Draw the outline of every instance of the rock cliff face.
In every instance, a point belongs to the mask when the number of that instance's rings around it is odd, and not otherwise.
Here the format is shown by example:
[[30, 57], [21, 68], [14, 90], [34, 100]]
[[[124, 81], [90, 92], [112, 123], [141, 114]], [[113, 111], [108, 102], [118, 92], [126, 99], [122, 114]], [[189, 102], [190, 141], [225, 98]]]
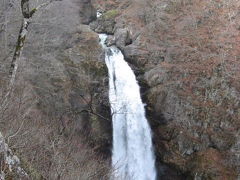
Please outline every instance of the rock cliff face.
[[240, 75], [238, 71], [240, 67], [239, 51], [240, 43], [239, 34], [240, 16], [238, 9], [240, 5], [238, 1], [228, 1], [222, 0], [218, 1], [182, 0], [153, 0], [147, 1], [141, 0], [107, 1], [95, 0], [93, 3], [96, 9], [104, 12], [102, 19], [92, 23], [91, 27], [98, 32], [105, 32], [112, 35], [108, 40], [108, 44], [116, 44], [123, 52], [126, 58], [132, 65], [142, 86], [143, 96], [147, 105], [147, 112], [152, 127], [156, 153], [158, 161], [168, 165], [191, 179], [236, 179], [240, 172], [239, 146], [240, 138], [239, 134], [240, 106], [240, 86], [239, 81]]
[[[7, 105], [4, 109], [0, 109], [0, 130], [3, 136], [1, 142], [5, 141], [11, 150], [19, 159], [20, 166], [28, 175], [30, 179], [97, 179], [108, 179], [111, 144], [111, 125], [107, 92], [107, 72], [103, 59], [103, 51], [100, 46], [97, 33], [106, 33], [110, 35], [107, 41], [108, 45], [116, 44], [122, 51], [134, 70], [142, 88], [142, 96], [146, 104], [147, 115], [153, 131], [153, 138], [157, 160], [159, 179], [214, 179], [219, 180], [224, 179], [233, 180], [240, 176], [240, 134], [239, 130], [240, 110], [240, 58], [240, 41], [239, 37], [240, 27], [239, 0], [213, 0], [209, 1], [191, 0], [55, 0], [37, 11], [33, 16], [25, 42], [19, 64], [16, 81]], [[20, 1], [9, 1], [3, 0], [0, 4], [0, 91], [1, 95], [0, 102], [3, 102], [9, 80], [9, 68], [13, 56], [23, 17], [20, 10]], [[4, 152], [1, 147], [0, 158], [0, 165], [6, 179], [17, 178], [16, 172], [9, 171], [4, 158]], [[33, 8], [47, 1], [39, 0], [30, 0], [30, 7]], [[96, 10], [102, 11], [103, 15], [100, 19], [96, 20]]]

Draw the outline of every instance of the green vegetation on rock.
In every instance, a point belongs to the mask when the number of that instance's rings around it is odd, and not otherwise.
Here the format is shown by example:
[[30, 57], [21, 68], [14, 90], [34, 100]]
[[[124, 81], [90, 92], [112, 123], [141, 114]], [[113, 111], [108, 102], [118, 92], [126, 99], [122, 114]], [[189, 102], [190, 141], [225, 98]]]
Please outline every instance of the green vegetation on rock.
[[117, 10], [113, 9], [115, 10], [110, 10], [103, 14], [103, 18], [106, 19], [112, 19], [119, 15], [119, 14], [118, 10]]

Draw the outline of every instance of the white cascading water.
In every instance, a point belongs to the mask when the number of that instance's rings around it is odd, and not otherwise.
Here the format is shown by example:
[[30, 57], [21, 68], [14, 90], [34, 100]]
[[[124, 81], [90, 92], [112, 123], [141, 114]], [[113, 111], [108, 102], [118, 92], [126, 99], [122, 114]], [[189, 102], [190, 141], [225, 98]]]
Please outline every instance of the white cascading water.
[[153, 151], [151, 135], [151, 131], [145, 116], [145, 111], [140, 94], [140, 89], [133, 72], [125, 60], [120, 50], [116, 46], [108, 47], [105, 46], [107, 35], [103, 34], [100, 34], [101, 44], [105, 50], [105, 61], [108, 69], [109, 77], [109, 98], [111, 106], [113, 129], [113, 141], [112, 162], [112, 166], [114, 170], [112, 179], [123, 180], [155, 180], [156, 178], [155, 159]]

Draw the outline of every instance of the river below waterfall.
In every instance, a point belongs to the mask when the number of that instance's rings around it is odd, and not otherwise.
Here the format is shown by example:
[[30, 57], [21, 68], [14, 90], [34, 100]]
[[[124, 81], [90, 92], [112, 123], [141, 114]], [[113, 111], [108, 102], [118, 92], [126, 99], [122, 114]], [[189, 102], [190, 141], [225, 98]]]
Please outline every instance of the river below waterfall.
[[141, 99], [140, 93], [140, 89], [135, 76], [132, 70], [124, 59], [123, 55], [119, 49], [115, 46], [107, 47], [105, 45], [107, 35], [103, 34], [100, 34], [101, 44], [105, 50], [105, 61], [108, 69], [109, 79], [109, 98], [111, 106], [113, 129], [113, 144], [112, 157], [113, 179], [134, 180], [155, 180], [156, 178], [155, 159], [153, 151], [151, 135], [151, 130], [146, 119], [144, 106]]

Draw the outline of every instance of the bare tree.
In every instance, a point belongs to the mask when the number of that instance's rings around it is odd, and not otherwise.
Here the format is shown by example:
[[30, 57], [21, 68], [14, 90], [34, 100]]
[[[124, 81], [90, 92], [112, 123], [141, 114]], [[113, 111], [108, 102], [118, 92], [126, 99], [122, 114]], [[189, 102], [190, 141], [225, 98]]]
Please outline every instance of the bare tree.
[[[30, 10], [29, 0], [21, 0], [22, 24], [19, 33], [17, 42], [12, 60], [10, 70], [10, 80], [8, 84], [6, 94], [2, 96], [1, 101], [0, 109], [1, 123], [6, 122], [4, 118], [9, 118], [13, 121], [8, 121], [11, 122], [20, 123], [20, 126], [14, 130], [13, 127], [9, 127], [8, 132], [10, 133], [5, 137], [0, 133], [0, 156], [1, 154], [0, 162], [0, 166], [1, 170], [0, 175], [0, 180], [5, 179], [6, 172], [11, 171], [12, 173], [12, 169], [15, 169], [17, 173], [21, 176], [27, 177], [28, 175], [20, 166], [20, 162], [18, 157], [14, 155], [13, 151], [11, 149], [8, 144], [10, 140], [19, 134], [24, 124], [24, 121], [28, 112], [21, 113], [17, 110], [21, 109], [21, 102], [16, 105], [16, 113], [9, 112], [9, 106], [15, 104], [11, 100], [11, 94], [14, 88], [14, 85], [18, 68], [18, 64], [20, 60], [22, 51], [24, 46], [24, 44], [28, 31], [28, 27], [31, 22], [32, 17], [38, 9], [49, 4], [51, 1], [42, 4]], [[7, 16], [4, 16], [4, 23], [3, 25], [6, 31], [7, 21]], [[5, 32], [5, 45], [5, 49], [7, 46], [7, 38]], [[5, 0], [2, 4], [5, 5]], [[15, 114], [15, 117], [11, 116]], [[7, 124], [11, 125], [12, 123]], [[2, 92], [4, 92], [2, 88]]]
[[[0, 112], [0, 128], [3, 136], [4, 143], [7, 144], [12, 153], [18, 158], [22, 168], [26, 171], [30, 179], [81, 179], [108, 179], [109, 175], [109, 160], [105, 159], [96, 153], [95, 147], [91, 146], [91, 142], [87, 142], [87, 139], [79, 140], [79, 134], [77, 134], [75, 128], [77, 123], [76, 121], [78, 114], [87, 114], [95, 116], [103, 120], [109, 120], [95, 110], [95, 105], [96, 93], [94, 93], [93, 84], [90, 77], [87, 77], [88, 83], [86, 88], [90, 90], [88, 96], [81, 96], [82, 101], [85, 106], [85, 109], [73, 112], [71, 108], [67, 109], [63, 109], [61, 116], [53, 117], [48, 111], [44, 114], [36, 109], [27, 107], [35, 107], [40, 98], [35, 93], [36, 97], [27, 97], [26, 95], [32, 94], [27, 92], [32, 88], [25, 84], [17, 74], [22, 72], [21, 55], [24, 48], [24, 44], [26, 39], [29, 34], [29, 26], [37, 10], [44, 6], [48, 5], [51, 1], [42, 4], [31, 9], [31, 0], [21, 0], [22, 24], [19, 33], [18, 38], [13, 57], [11, 60], [10, 75], [10, 80], [6, 91], [0, 91], [4, 94], [1, 99]], [[10, 173], [6, 165], [5, 156], [4, 157], [1, 166], [5, 174]], [[46, 106], [51, 107], [50, 103], [46, 97]]]

